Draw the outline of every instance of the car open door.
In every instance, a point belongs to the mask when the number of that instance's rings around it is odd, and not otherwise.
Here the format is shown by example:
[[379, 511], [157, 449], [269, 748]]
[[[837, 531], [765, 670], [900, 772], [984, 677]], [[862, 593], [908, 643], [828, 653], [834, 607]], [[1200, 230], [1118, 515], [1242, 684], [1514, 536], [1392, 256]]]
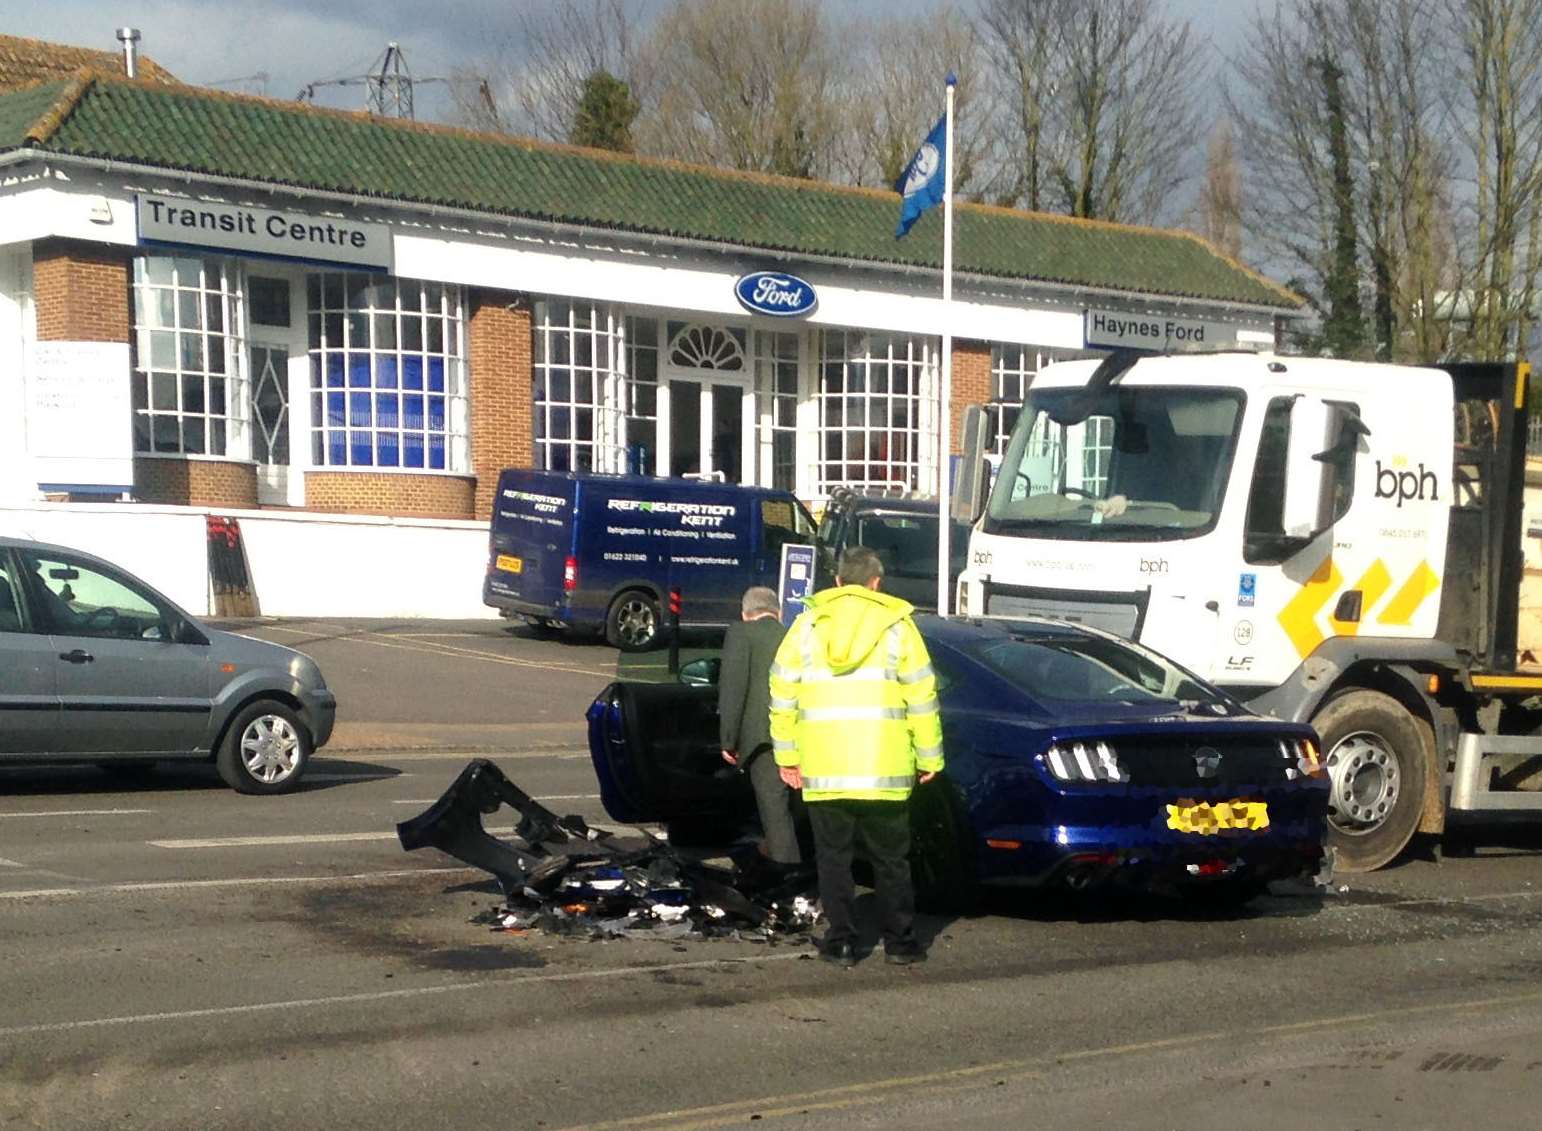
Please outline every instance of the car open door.
[[727, 764], [721, 757], [716, 688], [620, 681], [604, 689], [588, 712], [590, 748], [605, 810], [613, 819], [632, 823], [735, 820], [752, 817], [756, 809], [748, 774]]

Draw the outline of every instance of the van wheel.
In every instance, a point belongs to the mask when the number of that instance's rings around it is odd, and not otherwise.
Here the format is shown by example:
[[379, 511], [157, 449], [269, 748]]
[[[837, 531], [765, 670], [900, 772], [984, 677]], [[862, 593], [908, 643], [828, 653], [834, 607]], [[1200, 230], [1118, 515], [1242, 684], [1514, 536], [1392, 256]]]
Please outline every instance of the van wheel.
[[643, 652], [655, 646], [661, 634], [661, 617], [659, 603], [642, 590], [622, 592], [611, 604], [606, 621], [606, 641], [624, 652]]
[[1426, 789], [1425, 744], [1417, 721], [1393, 698], [1378, 691], [1356, 690], [1335, 696], [1312, 720], [1322, 739], [1322, 757], [1331, 781], [1328, 842], [1336, 851], [1337, 869], [1347, 873], [1369, 872], [1388, 864], [1408, 845], [1421, 819]]
[[297, 785], [312, 752], [313, 744], [310, 733], [293, 709], [272, 700], [259, 700], [241, 710], [228, 727], [216, 756], [216, 766], [221, 778], [236, 791], [249, 794], [274, 794], [286, 792]]

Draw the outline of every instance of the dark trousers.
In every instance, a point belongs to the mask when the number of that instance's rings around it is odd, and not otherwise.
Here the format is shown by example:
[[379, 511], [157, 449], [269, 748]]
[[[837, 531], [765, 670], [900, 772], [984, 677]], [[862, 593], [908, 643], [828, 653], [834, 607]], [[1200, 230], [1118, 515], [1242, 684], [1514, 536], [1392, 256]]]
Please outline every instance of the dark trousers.
[[765, 853], [770, 860], [782, 864], [797, 864], [802, 861], [793, 816], [793, 791], [782, 781], [771, 750], [767, 748], [752, 756], [748, 770], [756, 797], [764, 838]]
[[843, 800], [809, 801], [807, 807], [814, 837], [820, 897], [828, 921], [825, 944], [856, 940], [854, 916], [855, 892], [852, 863], [856, 838], [860, 835], [872, 864], [885, 949], [914, 947], [915, 904], [909, 858], [911, 836], [907, 801]]

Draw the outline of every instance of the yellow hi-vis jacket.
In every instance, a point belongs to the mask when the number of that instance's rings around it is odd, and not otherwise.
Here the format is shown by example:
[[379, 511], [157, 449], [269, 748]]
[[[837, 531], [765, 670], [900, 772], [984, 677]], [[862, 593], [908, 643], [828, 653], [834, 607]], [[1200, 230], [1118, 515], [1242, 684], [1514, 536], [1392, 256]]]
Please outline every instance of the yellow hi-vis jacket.
[[775, 762], [780, 766], [801, 768], [804, 800], [858, 799], [905, 800], [911, 793], [917, 771], [932, 772], [943, 769], [942, 738], [935, 679], [925, 644], [910, 617], [912, 605], [902, 600], [855, 585], [817, 592], [786, 634], [772, 665], [770, 679], [770, 723]]

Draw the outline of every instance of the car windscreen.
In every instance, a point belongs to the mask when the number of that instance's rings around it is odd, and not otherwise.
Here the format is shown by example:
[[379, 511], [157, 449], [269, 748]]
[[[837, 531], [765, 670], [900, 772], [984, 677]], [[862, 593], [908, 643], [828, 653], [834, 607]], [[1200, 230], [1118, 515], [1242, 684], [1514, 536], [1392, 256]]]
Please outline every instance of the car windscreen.
[[1241, 392], [1229, 389], [1122, 385], [1091, 393], [1081, 387], [1030, 390], [1001, 464], [983, 523], [986, 532], [1068, 540], [1105, 541], [1160, 541], [1194, 536], [1212, 528], [1219, 514], [1244, 404]]
[[[877, 553], [884, 566], [885, 576], [911, 578], [937, 578], [938, 520], [935, 515], [910, 511], [899, 512], [859, 511], [849, 540], [850, 544], [868, 547]], [[962, 570], [967, 555], [968, 526], [953, 522], [950, 526], [950, 560], [952, 573]]]
[[996, 636], [976, 641], [965, 651], [1041, 703], [1181, 704], [1191, 708], [1198, 706], [1218, 714], [1232, 714], [1231, 702], [1190, 674], [1144, 648], [1081, 633]]

